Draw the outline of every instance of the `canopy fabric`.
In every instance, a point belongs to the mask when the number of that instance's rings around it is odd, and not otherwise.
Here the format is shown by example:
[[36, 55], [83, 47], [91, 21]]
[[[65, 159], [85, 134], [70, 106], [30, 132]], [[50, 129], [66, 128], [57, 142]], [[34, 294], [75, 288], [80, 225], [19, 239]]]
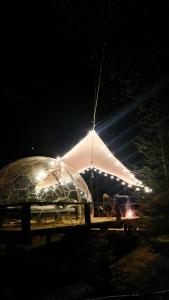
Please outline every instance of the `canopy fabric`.
[[102, 140], [94, 130], [91, 130], [88, 135], [61, 158], [62, 161], [68, 164], [74, 168], [78, 173], [80, 173], [89, 168], [95, 168], [107, 174], [117, 177], [131, 185], [138, 186], [142, 186], [141, 182], [135, 178], [134, 174], [131, 173], [110, 151], [107, 147]]

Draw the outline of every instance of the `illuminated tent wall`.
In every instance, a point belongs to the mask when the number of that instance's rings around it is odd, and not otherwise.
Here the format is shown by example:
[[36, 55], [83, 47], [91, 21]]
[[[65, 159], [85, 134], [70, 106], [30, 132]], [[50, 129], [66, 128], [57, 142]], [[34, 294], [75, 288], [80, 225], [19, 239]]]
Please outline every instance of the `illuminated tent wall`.
[[134, 175], [113, 155], [107, 147], [102, 140], [94, 130], [93, 130], [88, 133], [88, 135], [83, 139], [74, 147], [62, 157], [62, 160], [77, 170], [78, 174], [89, 168], [95, 168], [105, 173], [119, 178], [130, 185], [138, 186], [143, 187], [142, 182], [136, 179]]

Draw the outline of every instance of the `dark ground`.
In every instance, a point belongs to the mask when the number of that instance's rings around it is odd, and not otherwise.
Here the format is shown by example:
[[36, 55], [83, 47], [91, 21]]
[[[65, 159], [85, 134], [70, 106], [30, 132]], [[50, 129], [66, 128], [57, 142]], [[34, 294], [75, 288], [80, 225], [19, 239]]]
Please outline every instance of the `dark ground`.
[[[9, 245], [6, 248], [6, 255], [0, 257], [1, 273], [2, 274], [0, 292], [1, 299], [85, 299], [92, 294], [92, 286], [96, 287], [97, 283], [92, 278], [98, 276], [97, 272], [100, 272], [99, 277], [101, 276], [103, 281], [101, 290], [103, 295], [110, 292], [110, 287], [106, 284], [104, 276], [108, 277], [107, 270], [107, 260], [94, 267], [95, 263], [95, 256], [106, 255], [102, 253], [108, 249], [108, 255], [115, 253], [120, 257], [131, 250], [137, 244], [136, 237], [132, 237], [113, 235], [103, 233], [99, 234], [91, 232], [81, 232], [62, 237], [59, 236], [60, 241], [52, 243], [51, 245], [30, 249], [19, 246]], [[126, 244], [127, 241], [127, 245], [125, 250], [119, 246]], [[113, 250], [109, 250], [109, 246], [113, 247]], [[39, 242], [37, 238], [35, 245]], [[132, 242], [129, 246], [129, 241]], [[113, 239], [115, 243], [113, 244]]]

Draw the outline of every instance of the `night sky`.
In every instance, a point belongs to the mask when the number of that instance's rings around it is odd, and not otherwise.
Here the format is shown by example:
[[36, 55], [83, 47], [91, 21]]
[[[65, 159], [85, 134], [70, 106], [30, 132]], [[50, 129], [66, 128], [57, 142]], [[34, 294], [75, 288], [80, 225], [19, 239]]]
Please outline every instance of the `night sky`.
[[61, 1], [42, 1], [37, 4], [23, 3], [17, 3], [13, 1], [5, 1], [1, 5], [0, 13], [1, 17], [1, 107], [1, 154], [0, 158], [1, 166], [16, 159], [29, 156], [39, 155], [55, 157], [62, 155], [80, 140], [92, 127], [94, 103], [102, 55], [104, 50], [103, 67], [96, 119], [96, 130], [114, 154], [128, 166], [137, 160], [137, 154], [132, 142], [134, 137], [138, 132], [136, 121], [136, 114], [137, 104], [133, 106], [133, 98], [136, 103], [144, 98], [145, 93], [164, 77], [168, 76], [169, 64], [169, 49], [168, 44], [169, 34], [169, 8], [168, 1], [112, 1], [108, 0], [88, 1], [77, 1], [63, 0]]

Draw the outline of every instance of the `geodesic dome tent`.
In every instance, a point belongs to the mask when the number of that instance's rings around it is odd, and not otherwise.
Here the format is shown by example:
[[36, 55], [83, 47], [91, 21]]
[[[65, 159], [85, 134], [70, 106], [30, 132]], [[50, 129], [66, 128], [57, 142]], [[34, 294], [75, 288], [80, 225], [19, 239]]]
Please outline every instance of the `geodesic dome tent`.
[[91, 202], [91, 196], [87, 186], [85, 182], [79, 174], [65, 163], [52, 158], [44, 157], [28, 157], [16, 161], [4, 167], [0, 171], [0, 204], [9, 204], [27, 202], [36, 201], [37, 203], [43, 200], [46, 201], [69, 200], [73, 199], [79, 202], [84, 201]]
[[[0, 205], [13, 205], [33, 202], [32, 212], [44, 211], [49, 212], [60, 212], [65, 213], [69, 212], [70, 204], [75, 203], [93, 202], [90, 193], [86, 184], [82, 177], [73, 169], [65, 163], [52, 158], [36, 156], [38, 157], [29, 157], [18, 160], [4, 167], [0, 171]], [[84, 215], [84, 210], [81, 205], [79, 208], [79, 213]], [[61, 201], [62, 205], [58, 206], [59, 201]], [[43, 201], [43, 206], [40, 205]], [[44, 206], [45, 202], [47, 206]]]

